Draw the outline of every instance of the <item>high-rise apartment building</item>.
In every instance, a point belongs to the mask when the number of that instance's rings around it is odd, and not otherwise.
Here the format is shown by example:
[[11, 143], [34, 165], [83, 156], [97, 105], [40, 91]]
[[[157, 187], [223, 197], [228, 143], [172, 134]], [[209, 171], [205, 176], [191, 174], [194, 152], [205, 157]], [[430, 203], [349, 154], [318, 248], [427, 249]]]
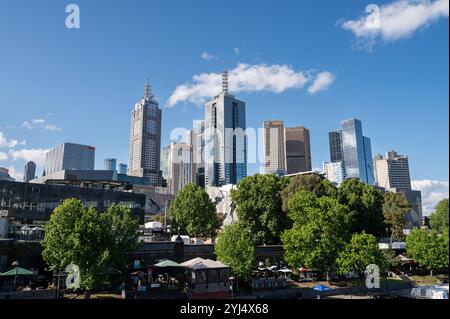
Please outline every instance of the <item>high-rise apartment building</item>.
[[389, 151], [385, 157], [377, 154], [374, 158], [374, 169], [375, 175], [376, 185], [388, 189], [393, 189], [391, 188], [411, 190], [411, 181], [409, 167], [408, 157], [403, 155], [399, 155], [394, 151]]
[[205, 104], [205, 146], [204, 150], [205, 156], [205, 186], [220, 186], [228, 184], [235, 184], [247, 176], [247, 143], [245, 133], [246, 128], [245, 103], [237, 99], [232, 95], [228, 93], [228, 73], [225, 71], [222, 76], [223, 87], [221, 93]]
[[93, 170], [95, 163], [95, 147], [91, 146], [72, 143], [63, 143], [46, 153], [45, 158], [44, 174], [47, 175], [63, 170]]
[[29, 161], [25, 164], [24, 171], [24, 182], [28, 182], [31, 180], [35, 179], [36, 175], [36, 165], [33, 161]]
[[344, 163], [346, 178], [353, 179], [358, 179], [363, 182], [370, 185], [374, 185], [374, 178], [371, 145], [370, 139], [363, 135], [361, 120], [353, 119], [342, 121], [341, 125], [341, 129], [329, 133], [330, 158], [332, 162], [338, 162], [342, 161]]
[[143, 98], [135, 105], [131, 115], [130, 148], [130, 159], [128, 175], [132, 176], [145, 177], [149, 179], [150, 185], [161, 186], [162, 182], [162, 173], [160, 169], [161, 135], [161, 122], [162, 112], [157, 101], [154, 98], [151, 91], [151, 86], [147, 82], [145, 89]]
[[284, 122], [279, 120], [273, 120], [271, 121], [264, 121], [263, 126], [264, 160], [264, 172], [267, 174], [284, 174], [287, 172], [286, 155], [286, 148], [285, 135]]
[[108, 171], [116, 171], [117, 169], [117, 159], [112, 158], [108, 158], [104, 160], [104, 169]]
[[346, 177], [345, 166], [343, 161], [340, 161], [336, 162], [323, 162], [323, 170], [325, 178], [326, 178], [333, 183], [338, 184], [342, 183], [345, 179]]
[[182, 142], [172, 142], [169, 147], [168, 158], [168, 184], [169, 192], [175, 195], [187, 184], [192, 182], [192, 150], [191, 146], [186, 143]]
[[169, 153], [170, 145], [167, 145], [162, 148], [161, 153], [160, 164], [160, 168], [162, 172], [162, 176], [166, 181], [168, 178], [168, 167]]
[[294, 127], [290, 128], [285, 128], [285, 132], [286, 164], [287, 174], [295, 174], [295, 173], [311, 171], [312, 169], [311, 158], [310, 141], [310, 137], [309, 130], [304, 127]]

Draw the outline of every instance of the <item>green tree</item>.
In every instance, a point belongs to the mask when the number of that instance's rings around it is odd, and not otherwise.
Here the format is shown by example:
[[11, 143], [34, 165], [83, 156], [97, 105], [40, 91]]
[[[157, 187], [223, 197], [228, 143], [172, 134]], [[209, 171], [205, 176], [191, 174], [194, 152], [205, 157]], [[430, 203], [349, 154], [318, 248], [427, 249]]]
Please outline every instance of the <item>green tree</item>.
[[406, 224], [405, 217], [407, 213], [411, 211], [411, 205], [403, 194], [399, 193], [387, 192], [384, 196], [383, 212], [385, 220], [385, 224], [389, 226], [392, 238], [399, 240], [403, 240], [404, 238], [403, 230]]
[[340, 187], [338, 189], [338, 201], [342, 204], [347, 206], [353, 213], [355, 217], [353, 226], [352, 227], [352, 233], [361, 233], [364, 231], [377, 237], [382, 236], [385, 232], [384, 218], [382, 209], [384, 200], [382, 192], [374, 187], [366, 184], [354, 179], [348, 179], [341, 183]]
[[317, 175], [297, 175], [290, 178], [284, 183], [287, 184], [284, 188], [281, 193], [283, 204], [283, 209], [286, 213], [288, 210], [288, 204], [290, 199], [299, 191], [308, 191], [314, 194], [319, 197], [327, 195], [325, 196], [335, 197], [337, 192], [336, 187], [332, 183], [325, 179], [323, 179]]
[[67, 199], [53, 211], [50, 220], [45, 227], [46, 233], [42, 243], [43, 249], [43, 258], [51, 270], [62, 271], [71, 263], [76, 264], [80, 270], [80, 289], [91, 290], [97, 285], [104, 284], [107, 280], [108, 275], [112, 269], [120, 270], [124, 268], [126, 261], [124, 256], [126, 252], [131, 251], [138, 246], [138, 223], [131, 215], [130, 209], [119, 205], [113, 205], [104, 213], [98, 213], [94, 208], [84, 209], [81, 201], [74, 199]]
[[292, 229], [287, 230], [283, 233], [282, 238], [283, 245], [285, 252], [285, 260], [290, 266], [295, 267], [305, 266], [309, 268], [316, 268], [328, 271], [330, 267], [334, 266], [338, 254], [349, 240], [351, 235], [350, 230], [352, 223], [352, 214], [346, 206], [338, 203], [336, 199], [325, 196], [319, 197], [308, 191], [301, 191], [296, 193], [289, 202], [289, 214], [294, 223]]
[[243, 178], [238, 185], [237, 189], [232, 190], [231, 196], [236, 205], [238, 218], [241, 224], [245, 229], [249, 230], [254, 244], [276, 244], [280, 243], [280, 237], [283, 230], [289, 227], [289, 220], [286, 214], [282, 209], [281, 191], [283, 187], [283, 180], [274, 175], [268, 174], [263, 175], [259, 174]]
[[430, 227], [439, 233], [443, 233], [444, 231], [449, 229], [449, 199], [447, 198], [440, 201], [435, 208], [435, 212], [431, 214], [430, 219]]
[[173, 231], [176, 231], [179, 227], [181, 232], [189, 234], [192, 237], [201, 237], [203, 238], [214, 237], [221, 224], [216, 212], [216, 207], [207, 194], [204, 189], [193, 184], [186, 184], [183, 188], [177, 195], [173, 201], [171, 207], [171, 224]]
[[433, 230], [428, 232], [426, 229], [414, 229], [406, 238], [406, 247], [408, 255], [417, 263], [430, 271], [431, 275], [433, 275], [433, 271], [443, 272], [443, 271], [447, 272], [449, 263], [449, 237], [448, 230], [444, 231], [444, 233], [440, 234]]
[[225, 227], [219, 234], [215, 246], [215, 253], [218, 260], [231, 267], [233, 276], [241, 280], [245, 280], [251, 277], [255, 255], [255, 249], [248, 231], [238, 222]]
[[362, 234], [353, 234], [351, 240], [339, 254], [337, 259], [338, 271], [339, 273], [344, 274], [354, 271], [360, 274], [364, 273], [365, 269], [371, 264], [377, 265], [382, 272], [387, 268], [387, 260], [379, 248], [377, 240], [374, 236], [363, 232]]

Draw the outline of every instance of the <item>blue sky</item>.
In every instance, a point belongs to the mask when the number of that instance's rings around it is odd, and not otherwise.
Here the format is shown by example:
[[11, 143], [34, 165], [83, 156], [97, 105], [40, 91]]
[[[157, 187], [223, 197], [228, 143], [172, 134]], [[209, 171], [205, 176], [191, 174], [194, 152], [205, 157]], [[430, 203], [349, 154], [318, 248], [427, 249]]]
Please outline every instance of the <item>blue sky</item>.
[[[337, 1], [256, 1], [217, 1], [207, 0], [185, 1], [89, 1], [83, 0], [11, 1], [1, 0], [0, 5], [0, 135], [0, 166], [12, 168], [20, 175], [25, 159], [41, 158], [42, 151], [65, 141], [94, 145], [96, 149], [96, 168], [103, 168], [103, 158], [114, 157], [120, 162], [128, 162], [130, 114], [132, 107], [142, 97], [145, 80], [150, 76], [154, 95], [163, 108], [163, 145], [168, 144], [170, 131], [177, 127], [192, 128], [192, 120], [203, 118], [202, 106], [182, 99], [169, 108], [167, 102], [178, 85], [189, 83], [195, 87], [194, 74], [221, 72], [222, 59], [228, 69], [235, 70], [239, 63], [258, 68], [284, 66], [293, 73], [311, 76], [309, 84], [286, 84], [279, 93], [272, 87], [255, 88], [251, 82], [235, 95], [247, 103], [247, 126], [258, 128], [265, 119], [283, 119], [286, 126], [302, 125], [310, 129], [313, 166], [318, 167], [329, 158], [327, 133], [338, 127], [343, 119], [355, 117], [362, 121], [364, 134], [372, 138], [372, 153], [384, 153], [391, 148], [409, 156], [412, 180], [443, 182], [444, 193], [448, 193], [449, 139], [449, 108], [448, 87], [449, 83], [448, 2], [432, 1], [406, 1], [406, 8], [389, 1], [377, 2], [386, 18], [377, 32], [371, 33], [357, 25], [358, 19], [366, 15], [365, 8], [371, 2], [347, 0]], [[67, 29], [65, 7], [70, 3], [76, 3], [80, 9], [80, 29]], [[322, 71], [333, 76], [334, 81], [313, 95], [307, 90]], [[417, 20], [405, 19], [403, 13], [410, 9], [417, 10]], [[443, 5], [446, 14], [436, 14], [436, 5]], [[257, 172], [258, 165], [250, 165], [249, 172]], [[210, 59], [201, 58], [203, 53], [209, 53]]]

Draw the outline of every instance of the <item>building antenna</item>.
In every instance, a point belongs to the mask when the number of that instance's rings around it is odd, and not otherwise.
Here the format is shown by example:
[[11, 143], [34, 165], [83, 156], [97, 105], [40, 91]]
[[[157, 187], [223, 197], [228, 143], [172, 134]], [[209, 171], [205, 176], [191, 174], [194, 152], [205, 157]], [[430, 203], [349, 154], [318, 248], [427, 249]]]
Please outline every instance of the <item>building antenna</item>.
[[147, 99], [151, 99], [153, 97], [151, 91], [151, 87], [149, 77], [147, 79], [147, 84], [145, 85], [144, 94], [144, 98]]
[[228, 73], [228, 71], [225, 66], [226, 62], [224, 64], [224, 59], [222, 56], [222, 93], [224, 94], [228, 94], [229, 90]]

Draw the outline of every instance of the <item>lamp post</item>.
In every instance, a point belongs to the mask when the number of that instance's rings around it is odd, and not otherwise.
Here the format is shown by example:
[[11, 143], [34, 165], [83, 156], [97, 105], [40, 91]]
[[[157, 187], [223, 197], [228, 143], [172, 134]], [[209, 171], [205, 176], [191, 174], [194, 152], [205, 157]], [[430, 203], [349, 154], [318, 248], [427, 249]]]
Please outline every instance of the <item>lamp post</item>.
[[14, 289], [16, 289], [17, 281], [17, 277], [18, 273], [19, 263], [18, 261], [14, 261], [12, 264], [13, 267], [15, 267], [14, 283]]

